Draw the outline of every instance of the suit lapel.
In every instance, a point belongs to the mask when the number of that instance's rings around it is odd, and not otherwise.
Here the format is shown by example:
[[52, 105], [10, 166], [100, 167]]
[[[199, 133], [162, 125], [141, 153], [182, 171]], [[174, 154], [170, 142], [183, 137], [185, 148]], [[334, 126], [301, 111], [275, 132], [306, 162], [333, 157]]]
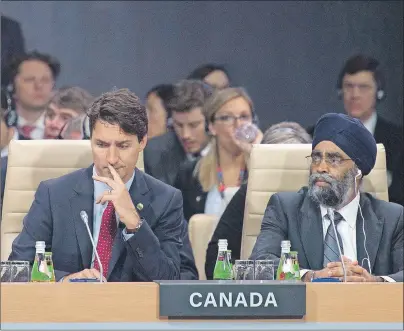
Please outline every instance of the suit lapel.
[[80, 211], [85, 211], [88, 216], [90, 230], [92, 234], [93, 226], [93, 210], [94, 196], [93, 198], [94, 186], [92, 176], [92, 170], [93, 166], [91, 166], [83, 171], [82, 176], [78, 182], [74, 190], [74, 193], [70, 199], [71, 213], [71, 219], [73, 219], [77, 239], [82, 259], [83, 268], [90, 268], [93, 248], [92, 247], [88, 232], [84, 223], [80, 216]]
[[366, 194], [361, 194], [360, 204], [363, 215], [363, 220], [359, 210], [358, 211], [357, 217], [356, 238], [357, 256], [359, 264], [361, 265], [369, 271], [368, 263], [362, 260], [367, 257], [364, 244], [365, 238], [363, 228], [363, 224], [365, 229], [366, 237], [366, 247], [369, 254], [370, 262], [373, 269], [377, 254], [382, 234], [383, 229], [384, 219], [378, 218], [373, 210], [369, 199]]
[[324, 251], [323, 244], [323, 229], [320, 209], [310, 198], [307, 193], [300, 210], [300, 232], [304, 253], [308, 261], [310, 270], [318, 270], [322, 269]]
[[[132, 184], [129, 190], [130, 195], [133, 203], [136, 208], [138, 213], [141, 218], [145, 219], [148, 223], [155, 218], [153, 211], [150, 205], [151, 198], [150, 197], [151, 193], [147, 184], [145, 180], [145, 174], [141, 171], [136, 168], [135, 172], [135, 176]], [[109, 269], [108, 271], [107, 278], [108, 280], [125, 248], [124, 240], [122, 234], [122, 228], [124, 228], [124, 225], [120, 224], [120, 228], [115, 239], [111, 259], [109, 265]]]

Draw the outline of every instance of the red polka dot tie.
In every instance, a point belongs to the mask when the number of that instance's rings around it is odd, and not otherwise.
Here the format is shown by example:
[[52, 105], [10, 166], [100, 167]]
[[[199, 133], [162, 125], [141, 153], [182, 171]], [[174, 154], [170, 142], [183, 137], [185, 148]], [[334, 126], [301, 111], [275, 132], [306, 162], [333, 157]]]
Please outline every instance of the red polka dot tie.
[[[97, 245], [97, 249], [103, 268], [103, 275], [106, 279], [108, 272], [109, 263], [112, 253], [112, 248], [114, 240], [116, 235], [117, 229], [117, 225], [115, 213], [115, 209], [112, 202], [110, 201], [107, 206], [102, 215], [102, 219]], [[94, 264], [94, 268], [100, 271], [99, 265], [97, 259], [95, 259]]]
[[33, 131], [34, 131], [36, 127], [33, 125], [23, 125], [19, 130], [21, 135], [25, 137], [26, 138], [31, 138], [31, 135]]

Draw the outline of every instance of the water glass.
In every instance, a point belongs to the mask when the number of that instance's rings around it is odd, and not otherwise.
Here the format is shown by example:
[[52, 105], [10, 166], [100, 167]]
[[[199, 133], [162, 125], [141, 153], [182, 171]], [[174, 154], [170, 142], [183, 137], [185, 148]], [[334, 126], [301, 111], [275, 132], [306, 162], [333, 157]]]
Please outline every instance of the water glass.
[[11, 282], [30, 282], [30, 265], [28, 261], [10, 261], [11, 271]]
[[236, 260], [235, 263], [235, 280], [254, 280], [254, 261], [252, 260]]
[[11, 265], [10, 261], [1, 261], [1, 282], [10, 282], [11, 280]]
[[274, 261], [272, 260], [256, 260], [255, 263], [255, 270], [254, 272], [255, 280], [273, 280], [275, 279], [274, 268]]

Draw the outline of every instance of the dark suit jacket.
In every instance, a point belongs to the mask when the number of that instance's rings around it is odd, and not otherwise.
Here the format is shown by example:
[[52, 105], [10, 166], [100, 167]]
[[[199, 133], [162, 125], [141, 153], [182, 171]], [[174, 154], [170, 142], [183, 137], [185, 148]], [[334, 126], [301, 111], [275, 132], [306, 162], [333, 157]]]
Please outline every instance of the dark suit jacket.
[[[303, 187], [298, 193], [286, 192], [272, 195], [266, 208], [260, 232], [250, 259], [261, 259], [270, 258], [277, 259], [281, 256], [281, 240], [291, 240], [291, 250], [298, 252], [299, 265], [302, 269], [319, 270], [323, 269], [323, 230], [320, 207], [311, 200], [307, 193], [307, 187]], [[376, 199], [369, 194], [363, 193], [360, 197], [360, 203], [365, 221], [364, 225], [367, 239], [366, 245], [370, 258], [373, 274], [379, 276], [389, 276], [397, 281], [403, 282], [403, 207], [397, 204]], [[357, 258], [360, 263], [366, 256], [364, 245], [364, 237], [362, 219], [358, 210], [356, 233]], [[363, 267], [368, 268], [365, 262]]]
[[1, 18], [1, 69], [2, 75], [1, 77], [2, 81], [0, 85], [5, 86], [10, 82], [9, 72], [6, 68], [10, 61], [13, 56], [21, 54], [25, 52], [24, 40], [20, 25], [18, 22], [8, 17], [2, 15]]
[[[138, 214], [146, 220], [137, 233], [127, 241], [123, 239], [121, 226], [115, 239], [107, 277], [107, 281], [121, 281], [125, 282], [180, 279], [180, 258], [187, 260], [191, 270], [195, 268], [191, 248], [184, 246], [183, 239], [187, 232], [182, 209], [182, 200], [180, 192], [136, 169], [135, 177], [129, 192], [135, 205], [142, 203], [144, 207]], [[84, 224], [80, 217], [80, 211], [84, 210], [89, 215], [93, 215], [94, 187], [92, 176], [92, 166], [86, 169], [82, 169], [61, 177], [41, 182], [36, 193], [34, 202], [24, 220], [24, 226], [22, 231], [15, 240], [12, 246], [11, 260], [22, 260], [33, 261], [35, 254], [35, 241], [45, 241], [47, 249], [52, 249], [55, 272], [57, 280], [69, 274], [75, 273], [90, 267], [93, 249]], [[92, 222], [89, 223], [92, 232]]]
[[[384, 145], [386, 152], [386, 165], [387, 171], [392, 175], [392, 182], [388, 189], [389, 197], [389, 201], [398, 203], [404, 206], [404, 160], [403, 145], [404, 139], [403, 132], [403, 128], [396, 125], [388, 121], [379, 115], [378, 114], [374, 134], [374, 136], [376, 143], [380, 143]], [[314, 126], [307, 128], [307, 131], [312, 137], [314, 132]]]
[[8, 158], [7, 156], [0, 158], [0, 165], [1, 169], [0, 176], [0, 217], [1, 220], [2, 210], [3, 200], [4, 196], [5, 184], [6, 175], [7, 171]]
[[198, 178], [194, 176], [194, 170], [198, 160], [192, 161], [186, 161], [182, 164], [178, 173], [178, 176], [174, 184], [174, 186], [182, 192], [183, 198], [183, 204], [184, 216], [187, 221], [195, 214], [204, 213], [206, 200], [207, 196], [207, 192], [204, 192]]
[[173, 186], [178, 175], [179, 169], [182, 163], [187, 159], [186, 154], [181, 144], [176, 135], [172, 130], [163, 135], [155, 137], [149, 140], [145, 149], [144, 150], [144, 158], [145, 172], [150, 175], [164, 182], [165, 183]]

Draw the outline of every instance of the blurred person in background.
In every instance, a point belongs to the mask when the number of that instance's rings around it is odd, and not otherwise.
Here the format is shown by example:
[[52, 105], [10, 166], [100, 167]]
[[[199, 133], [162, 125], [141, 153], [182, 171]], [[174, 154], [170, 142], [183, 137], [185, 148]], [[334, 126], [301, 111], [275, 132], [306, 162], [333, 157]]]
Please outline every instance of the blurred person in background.
[[11, 82], [6, 86], [7, 111], [15, 111], [18, 116], [17, 128], [20, 134], [27, 139], [43, 139], [45, 127], [44, 122], [45, 110], [51, 97], [55, 82], [60, 72], [60, 63], [54, 58], [49, 55], [34, 51], [16, 57], [12, 60], [6, 70]]
[[17, 117], [15, 113], [8, 113], [5, 109], [0, 108], [0, 137], [1, 137], [0, 142], [1, 158], [8, 156], [8, 145], [12, 139], [19, 139], [19, 135], [17, 130], [15, 126], [17, 121]]
[[195, 160], [206, 153], [209, 139], [205, 117], [201, 109], [212, 92], [212, 88], [207, 84], [201, 81], [191, 80], [183, 80], [174, 85], [173, 94], [166, 102], [166, 108], [172, 119], [171, 130], [163, 135], [150, 139], [144, 151], [145, 172], [169, 185], [173, 185], [177, 177], [179, 169], [182, 163], [187, 160]]
[[344, 107], [347, 114], [360, 120], [364, 125], [373, 135], [377, 143], [383, 144], [386, 151], [386, 157], [388, 177], [389, 193], [389, 200], [404, 205], [404, 177], [403, 150], [402, 146], [403, 140], [403, 128], [383, 118], [377, 111], [377, 106], [386, 98], [385, 79], [379, 61], [371, 57], [365, 55], [359, 54], [348, 59], [340, 72], [338, 79], [337, 86], [339, 94], [343, 101]]
[[90, 139], [89, 124], [89, 120], [87, 114], [83, 114], [69, 120], [65, 125], [61, 131], [59, 135], [58, 139], [71, 140], [86, 140]]
[[201, 80], [215, 88], [223, 89], [230, 86], [230, 80], [228, 72], [224, 66], [215, 64], [205, 64], [198, 67], [191, 72], [187, 79], [196, 80]]
[[87, 91], [79, 87], [73, 86], [75, 87], [65, 87], [58, 89], [50, 101], [45, 114], [45, 130], [44, 139], [57, 139], [62, 129], [69, 120], [84, 115], [95, 98]]
[[161, 84], [156, 86], [155, 86], [148, 91], [146, 95], [146, 108], [149, 122], [148, 133], [148, 138], [150, 139], [154, 137], [162, 135], [166, 133], [168, 127], [168, 123], [171, 119], [171, 114], [168, 113], [165, 104], [172, 96], [174, 87], [170, 84]]
[[[220, 219], [208, 246], [206, 254], [205, 270], [207, 279], [213, 279], [213, 272], [217, 258], [218, 248], [218, 239], [227, 239], [228, 243], [228, 249], [232, 251], [232, 259], [236, 260], [240, 258], [242, 234], [247, 188], [247, 183], [243, 183], [226, 208]], [[306, 130], [297, 123], [293, 122], [282, 122], [272, 126], [266, 130], [263, 136], [261, 144], [311, 144], [312, 140]]]
[[262, 138], [262, 131], [258, 133], [254, 141], [250, 144], [242, 144], [235, 136], [236, 129], [242, 125], [256, 122], [256, 117], [253, 110], [253, 103], [246, 91], [242, 88], [226, 88], [221, 90], [217, 89], [204, 105], [203, 111], [208, 121], [209, 130], [212, 137], [207, 154], [196, 160], [184, 163], [179, 173], [175, 186], [182, 191], [184, 199], [184, 215], [187, 221], [195, 214], [203, 213], [212, 215], [221, 216], [227, 205], [247, 177], [246, 158], [251, 144], [260, 143]]

